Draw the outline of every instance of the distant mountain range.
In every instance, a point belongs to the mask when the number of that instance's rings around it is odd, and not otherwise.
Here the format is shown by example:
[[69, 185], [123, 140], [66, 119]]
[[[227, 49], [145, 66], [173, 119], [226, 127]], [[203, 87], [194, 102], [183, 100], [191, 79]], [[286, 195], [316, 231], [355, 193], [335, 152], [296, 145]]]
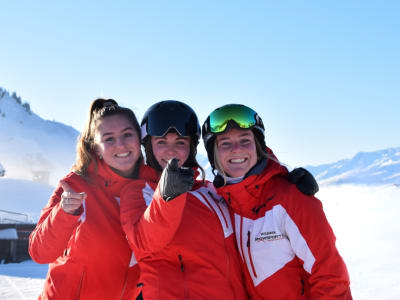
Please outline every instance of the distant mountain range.
[[[62, 123], [42, 119], [32, 111], [29, 103], [23, 101], [15, 93], [11, 94], [0, 87], [0, 170], [5, 170], [5, 178], [13, 178], [37, 181], [55, 186], [60, 178], [66, 175], [74, 162], [76, 142], [79, 132], [73, 128]], [[388, 184], [400, 184], [400, 147], [371, 152], [360, 152], [350, 159], [341, 160], [335, 163], [305, 167], [312, 172], [321, 185], [354, 184], [379, 185]], [[198, 154], [197, 160], [204, 167], [208, 180], [213, 178], [207, 156], [202, 154]]]
[[338, 185], [339, 184], [364, 184], [369, 185], [400, 184], [400, 147], [396, 148], [392, 148], [371, 152], [358, 152], [353, 158], [341, 160], [335, 163], [327, 164], [316, 166], [308, 166], [307, 169], [312, 172], [320, 184]]

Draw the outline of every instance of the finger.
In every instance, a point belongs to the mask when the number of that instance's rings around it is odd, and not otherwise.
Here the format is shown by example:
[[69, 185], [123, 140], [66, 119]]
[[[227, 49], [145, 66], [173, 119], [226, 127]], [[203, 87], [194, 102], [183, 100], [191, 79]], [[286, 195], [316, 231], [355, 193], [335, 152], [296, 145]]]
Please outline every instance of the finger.
[[192, 176], [193, 178], [194, 174], [194, 170], [191, 168], [185, 167], [181, 167], [180, 169], [182, 174], [190, 176]]
[[69, 205], [76, 205], [80, 206], [82, 204], [83, 200], [84, 199], [77, 199], [71, 198], [67, 198], [66, 200], [66, 204]]
[[77, 199], [81, 200], [86, 198], [86, 193], [67, 192], [63, 192], [61, 196], [62, 198], [71, 199]]
[[64, 191], [67, 192], [74, 192], [73, 190], [66, 181], [62, 180], [60, 180], [60, 184]]
[[177, 158], [173, 158], [168, 161], [168, 166], [167, 166], [169, 171], [177, 171], [178, 169], [178, 160]]

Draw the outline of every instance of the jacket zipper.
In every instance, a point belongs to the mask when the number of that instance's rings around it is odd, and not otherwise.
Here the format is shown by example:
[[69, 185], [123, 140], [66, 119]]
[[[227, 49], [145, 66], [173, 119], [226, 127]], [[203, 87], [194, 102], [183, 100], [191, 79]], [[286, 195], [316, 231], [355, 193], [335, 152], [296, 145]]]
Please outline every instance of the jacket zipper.
[[239, 242], [240, 246], [240, 250], [243, 261], [246, 262], [243, 249], [243, 237], [242, 233], [243, 225], [243, 218], [244, 217], [240, 216], [240, 240]]
[[178, 258], [180, 263], [180, 269], [182, 273], [183, 277], [184, 289], [184, 299], [189, 299], [188, 294], [188, 292], [186, 278], [185, 270], [183, 262], [182, 255], [180, 254], [178, 254]]
[[78, 289], [76, 295], [76, 299], [79, 300], [81, 296], [81, 293], [83, 282], [84, 277], [86, 272], [84, 270], [81, 275], [79, 284]]
[[249, 259], [251, 267], [254, 277], [258, 278], [257, 277], [257, 276], [253, 262], [250, 248], [250, 231], [248, 231], [247, 236], [247, 246]]

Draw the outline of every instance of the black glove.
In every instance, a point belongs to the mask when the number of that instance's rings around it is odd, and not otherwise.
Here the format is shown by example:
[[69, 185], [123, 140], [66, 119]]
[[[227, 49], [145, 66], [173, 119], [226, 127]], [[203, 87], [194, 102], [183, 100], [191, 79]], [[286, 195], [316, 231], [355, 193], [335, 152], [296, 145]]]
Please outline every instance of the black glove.
[[178, 168], [178, 159], [174, 158], [169, 160], [167, 165], [163, 171], [160, 180], [159, 187], [160, 193], [162, 197], [165, 201], [169, 201], [182, 194], [188, 191], [190, 191], [194, 183], [194, 173], [193, 169], [184, 167]]
[[318, 184], [313, 176], [310, 172], [303, 168], [297, 168], [288, 173], [287, 177], [290, 182], [294, 184], [296, 184], [297, 187], [303, 194], [308, 195], [314, 195], [319, 191], [319, 187]]

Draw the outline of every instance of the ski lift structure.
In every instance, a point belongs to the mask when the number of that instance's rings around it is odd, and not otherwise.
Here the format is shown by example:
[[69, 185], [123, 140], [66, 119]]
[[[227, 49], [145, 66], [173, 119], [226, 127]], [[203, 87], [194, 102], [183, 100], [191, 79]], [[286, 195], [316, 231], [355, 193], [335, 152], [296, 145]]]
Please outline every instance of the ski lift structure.
[[19, 262], [30, 258], [28, 251], [29, 243], [29, 235], [34, 229], [36, 225], [32, 217], [26, 214], [4, 210], [0, 210], [0, 263]]

